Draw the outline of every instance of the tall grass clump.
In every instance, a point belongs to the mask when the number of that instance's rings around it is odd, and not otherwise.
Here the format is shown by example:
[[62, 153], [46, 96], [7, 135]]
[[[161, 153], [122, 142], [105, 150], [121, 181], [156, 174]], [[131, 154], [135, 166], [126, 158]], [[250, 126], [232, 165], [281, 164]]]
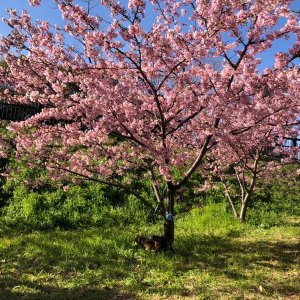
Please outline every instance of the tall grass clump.
[[125, 224], [147, 222], [149, 212], [145, 211], [144, 207], [137, 202], [134, 198], [116, 190], [100, 184], [89, 184], [70, 186], [66, 192], [61, 188], [40, 192], [27, 189], [23, 186], [16, 187], [13, 191], [7, 205], [1, 210], [2, 218], [7, 226], [14, 228], [33, 230], [48, 230], [56, 228], [69, 229], [105, 226], [118, 226]]

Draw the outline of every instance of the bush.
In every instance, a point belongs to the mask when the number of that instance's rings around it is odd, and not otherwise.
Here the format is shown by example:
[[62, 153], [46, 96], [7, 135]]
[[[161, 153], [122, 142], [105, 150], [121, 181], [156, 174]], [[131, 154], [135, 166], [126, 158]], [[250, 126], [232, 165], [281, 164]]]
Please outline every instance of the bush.
[[57, 228], [57, 227], [66, 229], [83, 228], [93, 226], [109, 226], [145, 222], [150, 215], [144, 208], [134, 197], [123, 194], [113, 189], [99, 184], [89, 183], [84, 185], [71, 186], [66, 192], [61, 188], [54, 191], [43, 192], [29, 191], [23, 187], [16, 188], [7, 206], [3, 208], [2, 213], [3, 219], [6, 225], [16, 228], [29, 229], [37, 229], [41, 230]]
[[255, 194], [248, 211], [248, 219], [249, 223], [262, 227], [267, 228], [284, 224], [290, 216], [300, 217], [300, 211], [299, 199], [300, 191], [300, 177], [293, 172], [297, 166], [288, 166], [282, 172], [287, 172], [286, 176], [268, 183], [263, 183], [261, 190]]

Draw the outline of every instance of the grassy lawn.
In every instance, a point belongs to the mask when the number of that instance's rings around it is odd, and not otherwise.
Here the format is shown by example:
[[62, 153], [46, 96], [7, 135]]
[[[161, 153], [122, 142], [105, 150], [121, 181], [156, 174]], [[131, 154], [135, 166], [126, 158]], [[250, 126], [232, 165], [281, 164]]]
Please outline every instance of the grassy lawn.
[[282, 226], [265, 229], [248, 225], [238, 224], [223, 212], [220, 206], [210, 210], [196, 209], [190, 213], [178, 217], [176, 221], [177, 230], [176, 235], [175, 254], [163, 254], [147, 253], [142, 250], [134, 251], [132, 242], [137, 233], [159, 233], [157, 225], [142, 228], [130, 227], [82, 230], [78, 231], [60, 231], [24, 233], [10, 233], [6, 231], [0, 232], [0, 299], [138, 299], [300, 299], [299, 254], [299, 240], [300, 235], [299, 220], [295, 219], [287, 220]]

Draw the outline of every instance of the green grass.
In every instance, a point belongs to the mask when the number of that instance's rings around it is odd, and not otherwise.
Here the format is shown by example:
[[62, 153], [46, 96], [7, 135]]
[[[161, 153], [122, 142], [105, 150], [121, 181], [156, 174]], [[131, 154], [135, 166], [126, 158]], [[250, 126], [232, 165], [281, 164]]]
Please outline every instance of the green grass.
[[212, 205], [202, 209], [195, 209], [190, 213], [179, 216], [176, 221], [176, 231], [175, 254], [163, 254], [147, 253], [142, 250], [134, 251], [132, 241], [137, 233], [159, 233], [158, 225], [142, 228], [130, 227], [82, 230], [78, 231], [60, 231], [24, 233], [11, 233], [4, 231], [0, 233], [0, 299], [116, 299], [287, 299], [299, 299], [300, 294], [299, 273], [299, 242], [300, 230], [296, 222], [267, 229], [237, 223], [226, 213], [222, 205]]

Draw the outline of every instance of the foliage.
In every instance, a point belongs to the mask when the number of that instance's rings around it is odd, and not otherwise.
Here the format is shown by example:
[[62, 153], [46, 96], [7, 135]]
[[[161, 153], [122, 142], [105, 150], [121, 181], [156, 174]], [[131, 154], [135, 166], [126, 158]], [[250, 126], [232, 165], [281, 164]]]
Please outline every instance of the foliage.
[[[30, 189], [24, 185], [20, 185], [20, 180], [24, 176], [20, 172], [20, 178], [8, 181], [4, 190], [7, 196], [7, 202], [2, 210], [2, 218], [7, 226], [21, 228], [29, 230], [38, 229], [51, 229], [59, 227], [65, 229], [84, 228], [92, 226], [107, 226], [122, 225], [126, 226], [135, 222], [139, 224], [158, 221], [158, 215], [153, 211], [148, 210], [131, 195], [123, 193], [118, 189], [97, 183], [87, 182], [85, 184], [65, 186], [65, 192], [63, 187], [58, 188], [54, 186], [47, 190]], [[298, 198], [300, 186], [298, 176], [268, 182], [260, 183], [260, 188], [253, 196], [253, 201], [250, 203], [248, 221], [251, 224], [268, 228], [300, 215]], [[178, 215], [186, 214], [191, 208], [204, 208], [219, 203], [221, 210], [230, 214], [231, 209], [221, 188], [214, 188], [207, 191], [197, 191], [198, 181], [202, 179], [200, 175], [194, 178], [180, 194], [175, 209]], [[132, 182], [133, 186], [149, 197], [147, 193], [148, 180], [141, 180], [137, 182]]]
[[113, 188], [109, 188], [100, 184], [91, 184], [71, 186], [65, 191], [61, 188], [54, 190], [39, 192], [26, 189], [23, 185], [15, 188], [8, 204], [2, 210], [2, 215], [4, 223], [11, 228], [19, 228], [25, 230], [44, 229], [48, 230], [58, 228], [72, 229], [73, 228], [84, 228], [94, 226], [98, 227], [107, 226], [118, 226], [131, 224], [134, 222], [138, 224], [147, 221], [149, 217], [149, 212], [131, 197], [123, 194]]
[[299, 175], [292, 173], [297, 171], [297, 166], [293, 165], [285, 167], [284, 174], [271, 182], [264, 182], [257, 193], [254, 196], [253, 202], [250, 207], [249, 214], [249, 222], [252, 224], [267, 228], [284, 223], [290, 224], [295, 226], [299, 225], [297, 219], [300, 215], [299, 197], [300, 191], [300, 181]]

